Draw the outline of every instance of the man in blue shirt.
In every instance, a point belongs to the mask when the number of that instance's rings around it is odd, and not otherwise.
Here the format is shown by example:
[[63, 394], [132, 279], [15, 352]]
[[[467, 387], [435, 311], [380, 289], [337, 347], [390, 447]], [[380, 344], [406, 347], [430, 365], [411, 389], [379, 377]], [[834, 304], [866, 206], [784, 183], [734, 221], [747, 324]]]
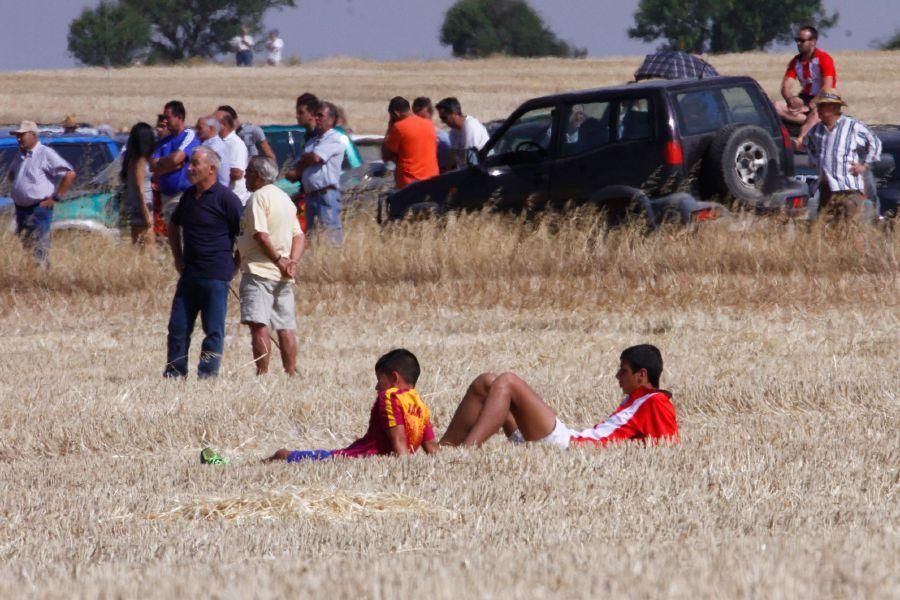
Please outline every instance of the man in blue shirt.
[[188, 176], [192, 186], [185, 190], [172, 215], [168, 231], [169, 242], [176, 269], [180, 275], [172, 305], [168, 329], [168, 349], [164, 377], [187, 377], [190, 339], [196, 318], [199, 312], [205, 337], [202, 343], [198, 371], [199, 378], [214, 377], [218, 374], [224, 347], [225, 323], [229, 285], [235, 268], [233, 251], [236, 238], [239, 232], [242, 207], [241, 201], [229, 188], [218, 183], [217, 178], [220, 163], [218, 155], [210, 148], [200, 147], [193, 151], [188, 168]]
[[191, 185], [188, 179], [187, 170], [193, 151], [201, 143], [194, 131], [185, 127], [186, 110], [183, 104], [177, 100], [172, 100], [165, 105], [163, 113], [167, 121], [168, 136], [159, 141], [151, 160], [152, 173], [159, 176], [159, 188], [161, 196], [163, 215], [168, 223], [184, 191]]

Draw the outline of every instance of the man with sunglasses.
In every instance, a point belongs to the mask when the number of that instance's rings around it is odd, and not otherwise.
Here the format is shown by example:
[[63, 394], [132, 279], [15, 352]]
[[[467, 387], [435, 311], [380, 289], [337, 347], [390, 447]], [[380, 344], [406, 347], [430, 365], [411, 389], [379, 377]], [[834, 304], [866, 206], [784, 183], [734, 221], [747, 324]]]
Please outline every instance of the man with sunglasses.
[[304, 147], [304, 152], [293, 169], [300, 175], [306, 202], [305, 215], [308, 236], [316, 229], [320, 227], [331, 242], [338, 246], [342, 244], [340, 176], [346, 145], [341, 135], [335, 128], [337, 110], [334, 104], [327, 102], [321, 102], [316, 106], [314, 135], [308, 139]]
[[[799, 52], [790, 61], [782, 83], [781, 91], [784, 101], [780, 101], [775, 104], [776, 109], [781, 118], [787, 122], [801, 125], [800, 131], [794, 142], [796, 149], [802, 149], [807, 132], [819, 121], [815, 106], [810, 103], [822, 88], [836, 88], [836, 72], [834, 62], [830, 55], [817, 48], [818, 30], [812, 26], [806, 26], [800, 29], [795, 39]], [[796, 82], [801, 86], [799, 93], [795, 93]]]

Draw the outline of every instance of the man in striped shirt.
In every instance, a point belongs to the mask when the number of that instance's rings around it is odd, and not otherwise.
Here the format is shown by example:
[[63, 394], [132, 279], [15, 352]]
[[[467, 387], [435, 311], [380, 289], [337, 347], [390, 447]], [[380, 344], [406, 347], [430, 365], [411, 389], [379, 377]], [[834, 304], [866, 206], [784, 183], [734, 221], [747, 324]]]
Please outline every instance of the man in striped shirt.
[[815, 125], [810, 131], [805, 142], [808, 154], [819, 170], [820, 211], [824, 210], [833, 217], [858, 217], [862, 215], [866, 197], [864, 175], [872, 163], [880, 159], [881, 143], [862, 122], [842, 114], [842, 107], [847, 105], [836, 90], [825, 88], [818, 93], [812, 102], [817, 108], [821, 122]]
[[620, 356], [620, 367], [616, 376], [625, 397], [616, 410], [605, 421], [590, 428], [578, 431], [569, 429], [535, 391], [524, 381], [513, 373], [496, 374], [486, 373], [479, 376], [472, 382], [456, 411], [441, 441], [442, 445], [479, 446], [502, 428], [512, 442], [541, 442], [564, 448], [579, 444], [601, 445], [626, 440], [641, 440], [652, 443], [664, 440], [678, 441], [678, 425], [670, 394], [657, 388], [663, 365], [661, 353], [655, 346], [643, 344], [627, 348]]

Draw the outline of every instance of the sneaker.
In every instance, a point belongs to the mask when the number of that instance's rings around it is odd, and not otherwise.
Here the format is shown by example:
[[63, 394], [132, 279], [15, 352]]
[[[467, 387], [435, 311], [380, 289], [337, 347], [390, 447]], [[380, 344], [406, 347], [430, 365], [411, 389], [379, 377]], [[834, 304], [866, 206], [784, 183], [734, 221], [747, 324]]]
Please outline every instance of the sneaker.
[[209, 447], [202, 449], [200, 455], [200, 460], [201, 464], [227, 465], [230, 461], [227, 457], [219, 455], [215, 450]]

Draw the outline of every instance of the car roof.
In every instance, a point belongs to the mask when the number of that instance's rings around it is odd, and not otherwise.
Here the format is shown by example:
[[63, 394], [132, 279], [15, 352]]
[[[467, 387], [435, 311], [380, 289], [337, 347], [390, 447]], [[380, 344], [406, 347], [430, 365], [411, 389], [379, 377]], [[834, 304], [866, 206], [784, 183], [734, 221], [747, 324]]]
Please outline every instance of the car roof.
[[298, 131], [302, 130], [305, 134], [305, 128], [299, 125], [291, 125], [273, 124], [268, 125], [263, 125], [259, 127], [265, 132], [273, 132], [294, 131]]
[[[107, 136], [99, 135], [87, 135], [65, 134], [54, 135], [42, 134], [39, 137], [40, 142], [48, 146], [66, 144], [99, 143], [118, 145], [115, 141]], [[17, 139], [11, 136], [9, 137], [0, 137], [0, 147], [11, 146], [17, 146]]]
[[653, 79], [616, 86], [586, 89], [552, 94], [527, 100], [523, 105], [542, 105], [555, 102], [579, 102], [598, 94], [611, 95], [632, 95], [637, 91], [657, 90], [670, 91], [678, 91], [695, 88], [720, 87], [725, 85], [736, 84], [757, 83], [749, 76], [720, 76], [701, 79], [679, 79], [675, 80]]

